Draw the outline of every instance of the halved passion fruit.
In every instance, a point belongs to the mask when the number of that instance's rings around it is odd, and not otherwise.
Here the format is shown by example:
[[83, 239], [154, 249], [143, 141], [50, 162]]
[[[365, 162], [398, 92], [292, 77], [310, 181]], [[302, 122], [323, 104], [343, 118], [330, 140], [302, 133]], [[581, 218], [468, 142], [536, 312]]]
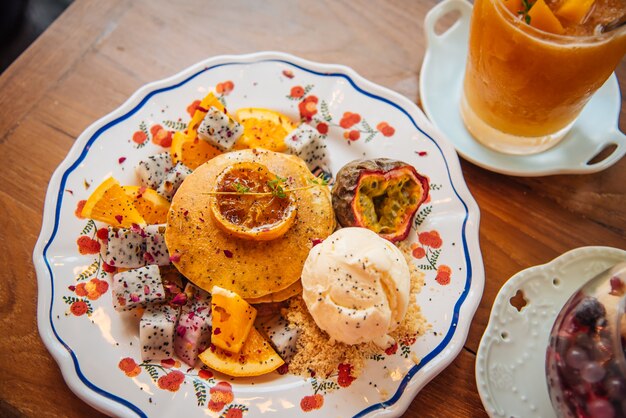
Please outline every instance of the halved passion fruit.
[[228, 167], [218, 176], [211, 206], [212, 213], [218, 225], [226, 232], [238, 238], [260, 241], [272, 240], [284, 235], [294, 222], [296, 217], [296, 205], [292, 194], [286, 191], [286, 180], [279, 177], [269, 171], [266, 166], [253, 162], [238, 162]]
[[428, 198], [429, 183], [427, 178], [419, 174], [413, 166], [400, 161], [382, 158], [371, 160], [358, 160], [350, 163], [341, 168], [337, 174], [336, 183], [332, 191], [332, 203], [339, 223], [345, 227], [354, 226], [368, 228], [391, 242], [396, 242], [405, 239], [409, 232], [413, 218], [419, 207]]

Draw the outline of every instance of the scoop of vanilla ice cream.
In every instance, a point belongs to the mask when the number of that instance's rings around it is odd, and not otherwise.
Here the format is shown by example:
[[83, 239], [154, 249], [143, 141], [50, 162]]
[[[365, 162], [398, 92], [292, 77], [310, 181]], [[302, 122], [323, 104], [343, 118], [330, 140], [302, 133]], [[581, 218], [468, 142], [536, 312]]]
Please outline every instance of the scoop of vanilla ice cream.
[[303, 289], [303, 298], [310, 313], [319, 327], [330, 335], [332, 339], [349, 344], [355, 344], [372, 341], [383, 348], [394, 342], [388, 333], [396, 328], [406, 314], [410, 293], [410, 273], [405, 257], [397, 247], [366, 228], [351, 227], [341, 229], [329, 236], [321, 243], [312, 248], [304, 265], [301, 278]]

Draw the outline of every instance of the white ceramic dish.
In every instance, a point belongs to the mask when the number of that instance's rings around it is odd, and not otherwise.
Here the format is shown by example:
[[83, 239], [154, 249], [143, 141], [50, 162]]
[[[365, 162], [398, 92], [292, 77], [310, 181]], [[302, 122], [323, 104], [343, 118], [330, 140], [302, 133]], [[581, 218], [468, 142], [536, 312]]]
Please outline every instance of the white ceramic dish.
[[[463, 124], [459, 110], [468, 45], [469, 27], [472, 5], [464, 0], [446, 0], [434, 7], [426, 16], [425, 27], [428, 44], [420, 75], [420, 96], [425, 113], [436, 127], [440, 129], [453, 144], [460, 155], [467, 160], [488, 170], [514, 176], [541, 176], [559, 174], [583, 174], [601, 171], [614, 164], [626, 154], [626, 136], [618, 129], [617, 125], [621, 104], [621, 98], [616, 75], [611, 76], [591, 99], [570, 131], [561, 142], [551, 149], [534, 155], [524, 156], [508, 155], [491, 150], [473, 139]], [[459, 12], [459, 18], [448, 30], [440, 34], [435, 31], [436, 24], [442, 17], [452, 12]], [[590, 164], [594, 156], [612, 145], [616, 146], [610, 154], [600, 161]]]
[[[548, 263], [521, 271], [508, 280], [496, 297], [488, 325], [480, 343], [476, 363], [476, 376], [479, 393], [486, 410], [491, 417], [505, 418], [520, 418], [524, 417], [551, 418], [556, 417], [549, 398], [545, 369], [545, 357], [551, 329], [557, 316], [565, 302], [587, 281], [613, 265], [626, 260], [626, 251], [608, 247], [582, 247], [568, 252]], [[519, 312], [509, 301], [521, 290], [526, 304]]]
[[[248, 55], [215, 57], [200, 63], [172, 77], [144, 86], [117, 110], [94, 123], [79, 138], [52, 177], [45, 202], [42, 231], [33, 254], [38, 278], [38, 321], [41, 337], [57, 362], [69, 387], [82, 399], [103, 412], [117, 416], [211, 416], [215, 417], [294, 416], [302, 412], [302, 399], [318, 394], [324, 405], [307, 413], [311, 416], [397, 416], [403, 413], [419, 390], [450, 363], [462, 348], [474, 313], [481, 298], [484, 282], [484, 272], [478, 241], [479, 210], [465, 184], [454, 148], [435, 130], [415, 104], [396, 93], [367, 81], [347, 67], [315, 63], [281, 53], [266, 52]], [[409, 162], [431, 178], [431, 199], [420, 210], [409, 239], [423, 250], [415, 262], [426, 266], [426, 285], [417, 300], [432, 329], [415, 341], [401, 342], [398, 352], [369, 360], [365, 373], [346, 388], [339, 388], [335, 377], [312, 379], [276, 374], [254, 379], [233, 379], [217, 375], [210, 377], [197, 370], [170, 364], [140, 364], [137, 319], [113, 311], [110, 289], [93, 290], [90, 297], [77, 294], [78, 283], [111, 282], [101, 270], [97, 255], [80, 255], [77, 246], [78, 237], [94, 235], [95, 226], [73, 214], [79, 201], [88, 197], [96, 185], [111, 174], [123, 184], [136, 184], [133, 166], [144, 157], [166, 150], [150, 142], [150, 125], [174, 126], [187, 119], [186, 106], [220, 86], [231, 80], [235, 88], [220, 95], [230, 109], [252, 106], [276, 109], [297, 120], [306, 100], [314, 127], [323, 122], [329, 126], [327, 141], [333, 173], [350, 160], [366, 157], [391, 157]], [[182, 384], [171, 391], [159, 388], [159, 378], [177, 369], [185, 375]], [[139, 374], [129, 378], [118, 364], [126, 357], [136, 361]], [[361, 121], [348, 129], [340, 127], [344, 112], [358, 113]], [[449, 284], [441, 284], [435, 279], [444, 264], [451, 273]], [[360, 138], [351, 142], [343, 133], [358, 130]], [[148, 138], [140, 145], [131, 139], [136, 131], [145, 131], [134, 138]], [[418, 233], [423, 234], [429, 247], [419, 244]], [[228, 401], [219, 405], [209, 402], [218, 398]], [[218, 388], [229, 393], [220, 396]]]

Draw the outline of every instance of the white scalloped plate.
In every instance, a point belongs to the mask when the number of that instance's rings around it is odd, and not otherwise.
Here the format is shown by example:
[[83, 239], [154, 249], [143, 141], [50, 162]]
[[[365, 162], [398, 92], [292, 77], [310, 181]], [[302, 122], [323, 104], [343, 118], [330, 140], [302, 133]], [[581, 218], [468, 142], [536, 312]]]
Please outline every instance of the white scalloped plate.
[[[474, 313], [482, 296], [484, 273], [478, 240], [479, 211], [465, 184], [454, 148], [437, 133], [416, 105], [400, 95], [363, 79], [348, 67], [315, 63], [284, 54], [268, 52], [248, 55], [215, 57], [193, 66], [172, 77], [140, 88], [125, 104], [84, 131], [52, 177], [45, 202], [42, 231], [34, 251], [39, 290], [38, 321], [41, 337], [57, 362], [69, 387], [81, 398], [101, 411], [118, 416], [175, 416], [250, 417], [267, 415], [289, 417], [300, 414], [313, 395], [318, 395], [308, 416], [397, 416], [403, 413], [419, 390], [453, 360], [463, 345]], [[427, 266], [426, 285], [417, 300], [432, 329], [415, 341], [405, 341], [396, 353], [369, 360], [364, 373], [348, 387], [339, 388], [335, 377], [312, 379], [274, 374], [254, 379], [233, 379], [217, 375], [211, 377], [197, 370], [169, 364], [140, 364], [137, 321], [112, 310], [110, 289], [93, 290], [86, 297], [76, 292], [79, 282], [94, 283], [111, 281], [109, 277], [96, 271], [100, 265], [97, 256], [78, 253], [77, 238], [94, 234], [93, 225], [73, 215], [78, 202], [87, 198], [97, 184], [112, 173], [123, 184], [136, 184], [133, 167], [141, 158], [166, 150], [150, 142], [150, 127], [156, 124], [173, 127], [189, 118], [185, 107], [218, 87], [229, 86], [230, 80], [235, 88], [220, 95], [230, 109], [253, 106], [275, 109], [297, 120], [303, 110], [313, 115], [314, 126], [324, 122], [329, 128], [326, 139], [333, 173], [350, 160], [365, 157], [388, 157], [406, 161], [431, 178], [431, 199], [418, 214], [410, 239], [417, 247], [418, 233], [437, 231], [441, 240], [431, 240], [425, 256], [414, 261]], [[161, 377], [177, 370], [185, 375], [182, 384], [165, 391], [157, 383]], [[442, 286], [434, 279], [443, 264], [449, 268], [451, 283]], [[361, 121], [348, 128], [341, 128], [344, 112], [358, 113]], [[136, 361], [137, 369], [129, 370], [130, 378], [118, 365], [125, 357]], [[357, 130], [359, 139], [352, 141], [343, 136]], [[132, 139], [148, 138], [144, 144], [134, 143]], [[226, 390], [227, 394], [218, 396], [216, 389]]]
[[[480, 343], [476, 363], [476, 375], [478, 390], [487, 413], [493, 418], [521, 418], [525, 417], [552, 418], [556, 416], [550, 401], [545, 374], [545, 355], [553, 323], [565, 302], [587, 281], [611, 266], [626, 259], [626, 251], [609, 247], [583, 247], [567, 252], [548, 263], [523, 270], [507, 281], [496, 297], [488, 325]], [[519, 312], [509, 301], [516, 295], [519, 289], [523, 292], [526, 304]]]
[[[485, 169], [509, 175], [532, 177], [559, 174], [583, 174], [601, 171], [616, 163], [626, 154], [626, 137], [617, 127], [621, 103], [621, 97], [616, 75], [611, 76], [593, 96], [570, 131], [558, 145], [544, 152], [528, 156], [509, 155], [494, 151], [474, 140], [463, 124], [459, 109], [467, 52], [470, 21], [472, 6], [467, 0], [445, 0], [433, 8], [426, 17], [424, 25], [428, 44], [420, 74], [420, 97], [426, 114], [435, 126], [443, 132], [463, 158]], [[438, 20], [451, 12], [459, 12], [459, 18], [448, 30], [438, 35], [434, 28]], [[616, 147], [600, 161], [590, 163], [594, 156], [610, 146]]]

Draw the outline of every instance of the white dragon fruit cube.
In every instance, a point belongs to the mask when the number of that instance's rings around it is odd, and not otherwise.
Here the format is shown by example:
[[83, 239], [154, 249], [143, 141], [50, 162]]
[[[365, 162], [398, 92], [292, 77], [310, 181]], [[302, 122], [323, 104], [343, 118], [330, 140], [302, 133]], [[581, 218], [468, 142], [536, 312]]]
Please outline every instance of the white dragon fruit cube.
[[255, 323], [256, 328], [266, 335], [277, 352], [285, 362], [289, 362], [296, 352], [298, 339], [301, 331], [295, 327], [291, 327], [288, 321], [278, 314], [277, 315], [258, 317]]
[[297, 128], [286, 136], [284, 140], [287, 147], [287, 152], [304, 160], [308, 168], [313, 171], [317, 167], [327, 170], [329, 166], [329, 161], [327, 149], [322, 137], [316, 129], [306, 124], [300, 124]]
[[243, 126], [215, 107], [210, 107], [205, 117], [198, 128], [197, 132], [199, 137], [222, 151], [227, 151], [231, 149], [237, 140], [243, 133]]
[[152, 304], [147, 307], [142, 316], [140, 322], [140, 333], [141, 355], [143, 361], [152, 360], [160, 360], [172, 358], [174, 353], [174, 338], [175, 328], [179, 312], [178, 307], [173, 307], [168, 304]]
[[156, 190], [165, 178], [167, 173], [174, 167], [169, 152], [164, 152], [147, 157], [146, 159], [139, 162], [135, 168], [135, 172], [142, 186]]
[[117, 228], [109, 226], [106, 242], [102, 242], [100, 253], [104, 262], [111, 266], [123, 268], [135, 268], [144, 266], [146, 264], [144, 259], [145, 247], [145, 233], [140, 227], [126, 228]]
[[112, 298], [115, 311], [124, 311], [145, 306], [152, 303], [158, 303], [166, 301], [166, 294], [163, 286], [158, 265], [150, 265], [144, 267], [115, 274], [112, 281]]
[[201, 289], [190, 283], [188, 283], [184, 291], [187, 296], [187, 303], [182, 307], [174, 338], [174, 344], [175, 352], [182, 361], [193, 367], [197, 361], [199, 353], [203, 352], [210, 344], [211, 334], [211, 297], [209, 293]]
[[146, 234], [145, 241], [145, 249], [144, 258], [147, 265], [154, 264], [160, 266], [166, 266], [170, 264], [170, 259], [164, 236], [166, 228], [165, 223], [160, 225], [148, 225], [145, 229]]
[[156, 190], [158, 194], [162, 195], [162, 196], [171, 201], [174, 195], [184, 180], [188, 175], [192, 173], [192, 170], [190, 169], [182, 163], [178, 162], [165, 176], [163, 180], [160, 184]]

